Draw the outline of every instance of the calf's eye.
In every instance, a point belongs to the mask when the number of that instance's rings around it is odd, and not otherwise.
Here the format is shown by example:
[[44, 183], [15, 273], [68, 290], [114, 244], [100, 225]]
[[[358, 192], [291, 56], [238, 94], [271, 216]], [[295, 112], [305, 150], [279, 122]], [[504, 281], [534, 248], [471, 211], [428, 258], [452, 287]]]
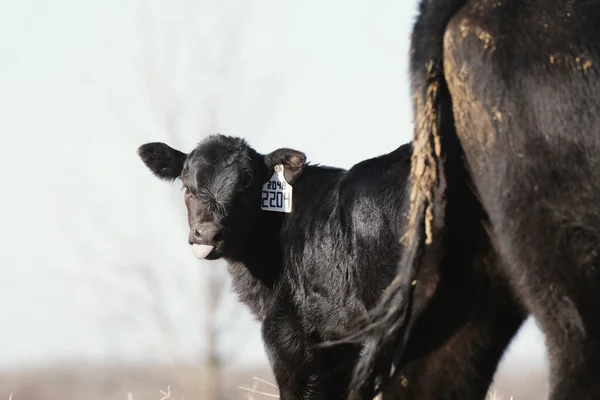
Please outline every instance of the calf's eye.
[[183, 186], [182, 189], [185, 193], [186, 196], [194, 197], [195, 199], [196, 195], [191, 190], [188, 186]]

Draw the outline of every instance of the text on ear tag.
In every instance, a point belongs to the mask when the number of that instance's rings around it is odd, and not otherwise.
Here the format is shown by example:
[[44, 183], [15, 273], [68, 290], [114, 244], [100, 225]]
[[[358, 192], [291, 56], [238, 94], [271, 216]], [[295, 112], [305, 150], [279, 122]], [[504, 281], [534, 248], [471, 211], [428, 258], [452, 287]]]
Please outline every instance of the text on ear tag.
[[274, 167], [275, 172], [267, 182], [263, 185], [261, 199], [261, 210], [290, 213], [292, 210], [292, 186], [286, 182], [284, 174], [284, 165], [279, 164]]

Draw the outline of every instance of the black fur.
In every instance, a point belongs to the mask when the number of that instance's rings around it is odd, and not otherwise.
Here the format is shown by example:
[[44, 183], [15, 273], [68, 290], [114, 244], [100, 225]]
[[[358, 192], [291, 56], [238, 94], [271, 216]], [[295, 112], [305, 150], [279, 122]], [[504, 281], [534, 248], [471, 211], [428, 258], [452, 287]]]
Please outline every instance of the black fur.
[[[413, 239], [399, 266], [399, 276], [421, 276], [424, 272], [477, 263], [483, 253], [498, 259], [497, 281], [506, 283], [538, 321], [547, 339], [551, 371], [551, 399], [600, 399], [600, 256], [600, 138], [596, 127], [600, 125], [600, 83], [598, 76], [600, 61], [600, 1], [484, 0], [440, 1], [423, 1], [413, 32], [411, 54], [411, 78], [415, 101], [415, 156], [436, 172], [432, 178], [413, 172], [410, 183], [425, 189], [413, 208], [416, 224], [411, 233]], [[372, 313], [370, 352], [360, 361], [355, 380], [356, 392], [366, 397], [373, 394], [376, 382], [387, 383], [393, 364], [403, 365], [412, 350], [412, 342], [419, 339], [419, 319], [433, 302], [418, 301], [419, 287], [400, 280]], [[440, 153], [421, 145], [440, 142]], [[496, 312], [517, 310], [508, 303]]]
[[[353, 331], [358, 320], [364, 319], [394, 275], [402, 247], [398, 240], [403, 202], [402, 188], [409, 174], [411, 145], [407, 144], [388, 154], [361, 162], [348, 170], [307, 164], [303, 153], [289, 149], [280, 149], [266, 155], [258, 154], [242, 139], [219, 135], [204, 139], [181, 163], [180, 153], [164, 144], [148, 144], [141, 147], [139, 152], [142, 159], [155, 174], [164, 179], [181, 178], [186, 189], [185, 202], [188, 208], [190, 232], [200, 225], [210, 223], [222, 231], [208, 259], [227, 259], [235, 292], [262, 323], [263, 340], [283, 399], [342, 399], [347, 397], [347, 388], [362, 345], [356, 342], [332, 346], [320, 346], [325, 342], [344, 338]], [[288, 214], [260, 210], [262, 185], [271, 177], [275, 164], [284, 164], [286, 180], [293, 184], [292, 212]], [[190, 233], [190, 243], [195, 240]]]
[[179, 177], [181, 171], [187, 155], [162, 143], [155, 142], [145, 144], [138, 149], [138, 154], [142, 159], [145, 164], [149, 166], [154, 175], [161, 179], [168, 180], [173, 180]]

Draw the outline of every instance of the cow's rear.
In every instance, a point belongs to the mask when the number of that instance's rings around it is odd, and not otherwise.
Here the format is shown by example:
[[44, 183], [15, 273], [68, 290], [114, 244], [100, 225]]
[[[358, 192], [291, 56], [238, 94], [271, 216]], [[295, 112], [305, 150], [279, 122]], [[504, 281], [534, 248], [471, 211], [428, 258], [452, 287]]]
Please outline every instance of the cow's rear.
[[[415, 123], [410, 228], [406, 235], [408, 249], [399, 268], [399, 277], [379, 305], [371, 329], [376, 336], [359, 370], [359, 383], [370, 387], [387, 379], [392, 364], [400, 364], [420, 302], [414, 301], [420, 283], [408, 282], [424, 268], [450, 268], [462, 259], [448, 257], [456, 246], [453, 237], [461, 233], [469, 240], [485, 235], [474, 221], [478, 220], [490, 230], [490, 250], [500, 256], [505, 273], [497, 279], [507, 279], [536, 319], [547, 337], [551, 367], [552, 399], [585, 399], [600, 398], [600, 200], [600, 51], [600, 1], [560, 1], [475, 0], [469, 1], [423, 1], [412, 39], [411, 70], [415, 108]], [[477, 199], [475, 207], [460, 207], [460, 199], [470, 201]], [[457, 211], [462, 212], [463, 223], [455, 219]]]
[[552, 372], [553, 399], [591, 399], [600, 397], [600, 262], [600, 83], [598, 76], [600, 64], [600, 2], [530, 1], [504, 1], [498, 2], [473, 1], [454, 17], [446, 33], [444, 67], [453, 104], [457, 133], [476, 187], [490, 218], [493, 232], [509, 278], [546, 335]]

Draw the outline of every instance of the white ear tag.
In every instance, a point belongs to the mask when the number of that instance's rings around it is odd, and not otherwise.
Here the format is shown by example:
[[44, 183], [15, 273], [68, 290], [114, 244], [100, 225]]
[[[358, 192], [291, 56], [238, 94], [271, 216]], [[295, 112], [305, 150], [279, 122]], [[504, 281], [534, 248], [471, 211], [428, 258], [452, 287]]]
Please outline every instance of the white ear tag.
[[274, 167], [275, 172], [269, 180], [263, 186], [261, 200], [261, 210], [279, 212], [291, 213], [292, 209], [292, 186], [286, 182], [284, 175], [284, 166], [280, 164]]

